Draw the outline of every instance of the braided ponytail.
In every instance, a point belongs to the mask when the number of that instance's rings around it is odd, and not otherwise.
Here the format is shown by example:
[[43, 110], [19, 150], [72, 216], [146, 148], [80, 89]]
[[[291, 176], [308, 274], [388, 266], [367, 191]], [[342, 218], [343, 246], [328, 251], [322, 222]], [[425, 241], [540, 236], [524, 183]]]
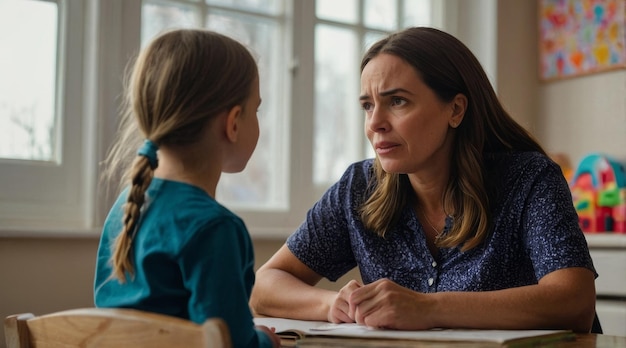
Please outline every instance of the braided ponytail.
[[126, 203], [124, 207], [123, 228], [121, 232], [116, 238], [114, 252], [112, 257], [113, 269], [113, 276], [123, 283], [126, 279], [125, 275], [127, 272], [133, 277], [134, 273], [130, 252], [136, 229], [141, 214], [141, 210], [145, 200], [145, 194], [153, 178], [154, 170], [158, 166], [157, 155], [157, 147], [151, 140], [146, 140], [138, 152], [138, 156], [133, 163], [131, 171], [131, 184]]

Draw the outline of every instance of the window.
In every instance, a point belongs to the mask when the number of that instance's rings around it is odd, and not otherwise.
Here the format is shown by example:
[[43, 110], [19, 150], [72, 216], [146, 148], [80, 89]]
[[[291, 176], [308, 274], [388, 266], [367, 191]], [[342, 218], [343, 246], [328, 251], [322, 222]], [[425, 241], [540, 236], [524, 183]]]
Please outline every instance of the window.
[[[55, 118], [56, 72], [58, 40], [58, 4], [53, 2], [12, 0], [0, 3], [0, 41], [4, 46], [5, 52], [15, 52], [10, 55], [5, 54], [0, 57], [0, 74], [3, 78], [0, 84], [0, 129], [2, 133], [0, 140], [0, 157], [4, 159], [33, 160], [58, 162], [58, 154], [56, 150], [56, 135], [57, 123]], [[41, 44], [33, 45], [36, 41]]]
[[222, 175], [217, 198], [242, 216], [253, 234], [284, 237], [300, 224], [308, 208], [343, 172], [348, 164], [372, 155], [363, 133], [362, 113], [358, 102], [360, 57], [368, 45], [387, 33], [407, 26], [428, 25], [439, 9], [431, 8], [431, 0], [319, 0], [315, 1], [267, 0], [0, 0], [0, 42], [14, 53], [0, 56], [0, 76], [10, 76], [0, 82], [0, 226], [37, 226], [52, 230], [99, 229], [114, 197], [99, 196], [98, 183], [99, 164], [109, 147], [116, 130], [124, 72], [128, 62], [146, 42], [163, 29], [175, 27], [202, 27], [225, 33], [250, 47], [259, 64], [263, 103], [259, 111], [261, 134], [257, 148], [244, 173]]
[[[84, 177], [81, 172], [85, 165], [81, 129], [81, 91], [82, 66], [80, 50], [82, 38], [82, 2], [26, 0], [2, 0], [0, 4], [0, 41], [3, 47], [3, 53], [0, 57], [0, 159], [0, 223], [3, 227], [15, 225], [68, 226], [84, 226], [87, 213], [84, 197]], [[72, 95], [68, 91], [79, 92]]]

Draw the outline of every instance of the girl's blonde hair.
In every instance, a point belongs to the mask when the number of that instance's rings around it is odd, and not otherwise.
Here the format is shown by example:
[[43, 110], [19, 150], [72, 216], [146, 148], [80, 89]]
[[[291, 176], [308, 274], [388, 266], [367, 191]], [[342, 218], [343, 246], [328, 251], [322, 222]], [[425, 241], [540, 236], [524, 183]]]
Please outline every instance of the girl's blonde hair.
[[[361, 65], [361, 70], [378, 54], [385, 53], [399, 57], [411, 65], [429, 88], [433, 90], [440, 100], [448, 103], [458, 94], [464, 94], [468, 100], [468, 106], [462, 122], [456, 129], [451, 162], [450, 178], [443, 197], [444, 211], [454, 214], [454, 222], [450, 231], [435, 243], [440, 247], [454, 247], [462, 244], [462, 250], [468, 250], [480, 244], [488, 234], [491, 222], [488, 185], [484, 165], [484, 157], [490, 153], [514, 151], [536, 151], [546, 154], [538, 142], [505, 111], [478, 60], [463, 43], [451, 35], [436, 29], [424, 27], [416, 27], [403, 30], [377, 42], [364, 55]], [[385, 173], [378, 160], [374, 159], [374, 179], [368, 200], [362, 205], [360, 213], [365, 227], [383, 236], [395, 226], [404, 207], [415, 200], [407, 175]]]
[[216, 115], [238, 105], [242, 105], [249, 96], [258, 73], [257, 63], [247, 48], [233, 39], [211, 31], [198, 29], [179, 29], [166, 32], [156, 38], [140, 52], [126, 80], [125, 108], [122, 115], [117, 138], [105, 161], [107, 165], [103, 178], [111, 180], [120, 172], [124, 173], [121, 179], [121, 186], [130, 185], [127, 201], [124, 207], [123, 227], [115, 241], [115, 247], [112, 257], [113, 275], [124, 283], [126, 271], [132, 276], [134, 272], [130, 250], [145, 198], [146, 191], [152, 179], [154, 170], [146, 156], [137, 156], [137, 150], [143, 140], [149, 140], [157, 146], [166, 145], [184, 145], [196, 142], [205, 126]]

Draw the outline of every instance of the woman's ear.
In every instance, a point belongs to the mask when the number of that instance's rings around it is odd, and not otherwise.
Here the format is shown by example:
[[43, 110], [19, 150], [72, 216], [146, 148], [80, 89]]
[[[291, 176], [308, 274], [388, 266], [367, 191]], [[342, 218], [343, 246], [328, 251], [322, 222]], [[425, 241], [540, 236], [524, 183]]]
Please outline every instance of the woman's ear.
[[226, 137], [229, 141], [233, 143], [237, 142], [238, 136], [238, 124], [242, 111], [242, 106], [236, 105], [228, 111], [226, 118], [226, 127], [225, 131]]
[[464, 94], [458, 93], [454, 98], [451, 103], [452, 109], [452, 113], [449, 122], [450, 127], [455, 128], [459, 126], [463, 120], [467, 107], [468, 102], [467, 98]]

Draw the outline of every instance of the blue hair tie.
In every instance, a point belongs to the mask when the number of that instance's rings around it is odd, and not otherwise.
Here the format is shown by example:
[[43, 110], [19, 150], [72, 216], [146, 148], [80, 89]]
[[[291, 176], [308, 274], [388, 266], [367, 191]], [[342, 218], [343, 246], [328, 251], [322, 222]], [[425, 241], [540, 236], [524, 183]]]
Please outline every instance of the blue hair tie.
[[139, 149], [137, 153], [139, 156], [143, 156], [147, 158], [149, 162], [151, 168], [154, 170], [158, 165], [157, 153], [158, 147], [155, 143], [148, 139], [146, 139], [143, 144]]

